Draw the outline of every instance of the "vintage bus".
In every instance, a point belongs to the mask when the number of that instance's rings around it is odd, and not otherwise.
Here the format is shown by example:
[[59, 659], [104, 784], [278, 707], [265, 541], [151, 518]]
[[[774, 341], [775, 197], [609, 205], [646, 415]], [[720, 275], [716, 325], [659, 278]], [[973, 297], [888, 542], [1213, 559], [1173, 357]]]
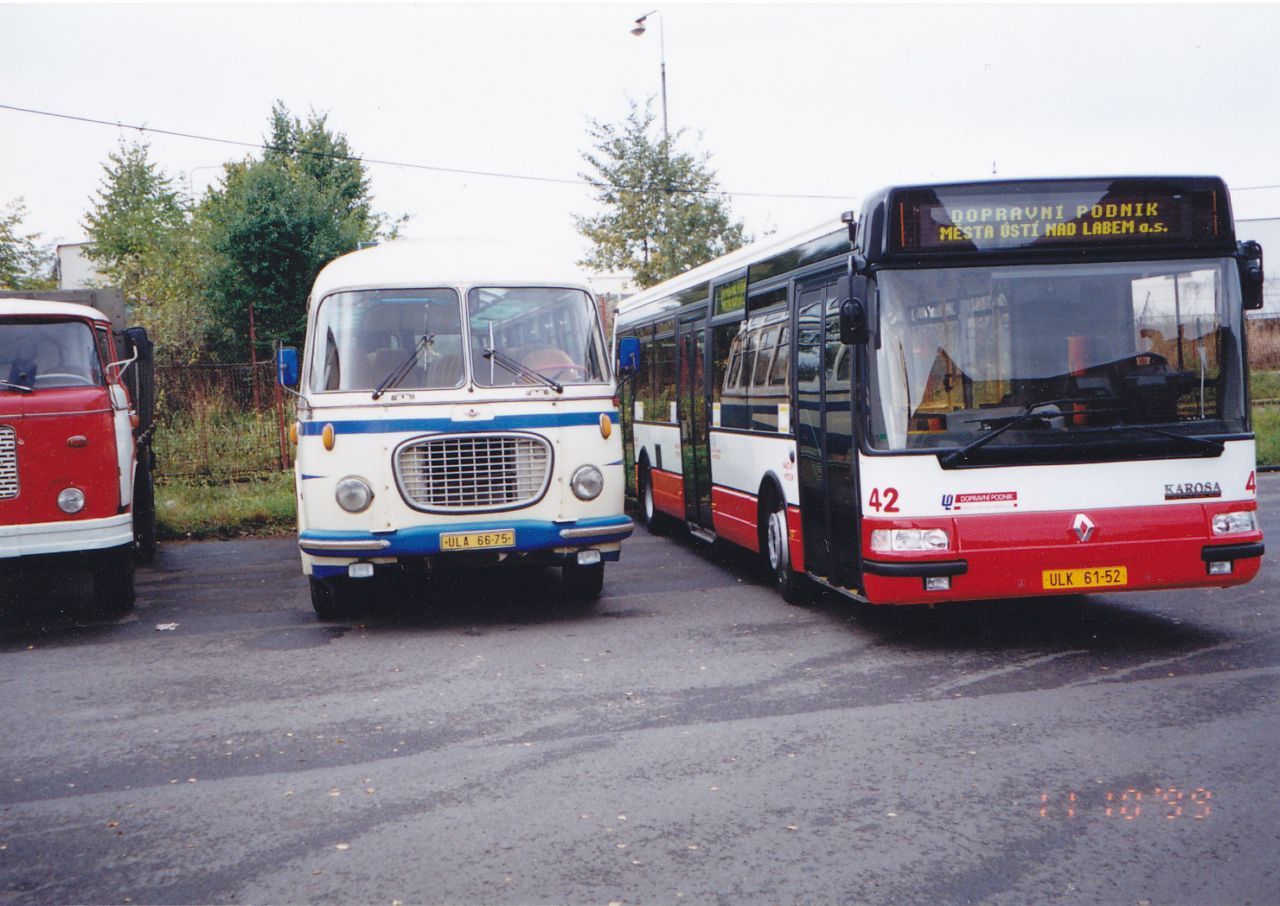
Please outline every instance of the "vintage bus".
[[567, 595], [589, 601], [601, 593], [605, 562], [616, 560], [634, 524], [624, 513], [624, 471], [615, 388], [596, 303], [587, 283], [577, 274], [550, 274], [482, 246], [398, 241], [348, 254], [327, 265], [318, 276], [309, 300], [306, 354], [301, 366], [295, 349], [282, 349], [278, 361], [281, 384], [299, 386], [296, 473], [299, 545], [315, 611], [323, 619], [342, 615], [379, 576], [420, 577], [430, 570], [470, 567], [559, 565]]
[[1236, 243], [1227, 188], [1217, 177], [1137, 177], [990, 182], [889, 188], [870, 196], [861, 212], [795, 237], [747, 247], [625, 300], [616, 321], [619, 349], [632, 378], [624, 399], [625, 429], [644, 521], [653, 531], [680, 524], [699, 537], [724, 539], [763, 554], [785, 598], [797, 601], [809, 580], [869, 602], [906, 604], [1076, 593], [1243, 584], [1257, 575], [1264, 546], [1256, 515], [1255, 454], [1248, 401], [1243, 311], [1261, 306], [1262, 254], [1256, 243]]

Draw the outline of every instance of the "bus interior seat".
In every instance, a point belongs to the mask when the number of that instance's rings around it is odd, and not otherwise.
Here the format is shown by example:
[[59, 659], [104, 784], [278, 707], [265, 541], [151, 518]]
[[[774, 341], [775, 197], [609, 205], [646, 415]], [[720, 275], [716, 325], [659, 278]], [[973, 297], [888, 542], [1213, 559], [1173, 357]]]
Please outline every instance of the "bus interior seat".
[[427, 380], [425, 386], [431, 388], [452, 388], [457, 386], [462, 376], [462, 363], [461, 356], [456, 353], [449, 353], [441, 356], [430, 364]]
[[568, 354], [557, 347], [546, 346], [532, 348], [525, 352], [518, 360], [528, 368], [538, 371], [546, 369], [560, 369], [566, 367], [571, 367], [576, 364]]

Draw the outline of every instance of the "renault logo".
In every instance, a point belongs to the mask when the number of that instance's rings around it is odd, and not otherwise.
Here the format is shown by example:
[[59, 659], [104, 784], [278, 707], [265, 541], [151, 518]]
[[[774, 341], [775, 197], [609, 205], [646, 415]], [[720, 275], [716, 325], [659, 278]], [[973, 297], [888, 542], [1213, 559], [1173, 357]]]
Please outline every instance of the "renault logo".
[[1091, 537], [1095, 527], [1094, 523], [1084, 514], [1081, 513], [1076, 516], [1072, 527], [1078, 538], [1081, 543], [1087, 542]]

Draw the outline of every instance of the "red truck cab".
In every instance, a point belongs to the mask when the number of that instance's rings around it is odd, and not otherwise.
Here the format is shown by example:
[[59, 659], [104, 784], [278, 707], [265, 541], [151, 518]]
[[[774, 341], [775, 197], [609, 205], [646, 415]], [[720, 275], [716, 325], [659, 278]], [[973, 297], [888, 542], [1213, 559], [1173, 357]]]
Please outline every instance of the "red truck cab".
[[18, 570], [56, 558], [92, 569], [95, 603], [103, 612], [122, 612], [132, 605], [136, 532], [148, 555], [154, 542], [154, 510], [152, 505], [149, 434], [138, 409], [140, 358], [150, 363], [150, 345], [141, 329], [128, 330], [119, 349], [109, 318], [96, 308], [72, 303], [31, 299], [0, 299], [0, 570]]

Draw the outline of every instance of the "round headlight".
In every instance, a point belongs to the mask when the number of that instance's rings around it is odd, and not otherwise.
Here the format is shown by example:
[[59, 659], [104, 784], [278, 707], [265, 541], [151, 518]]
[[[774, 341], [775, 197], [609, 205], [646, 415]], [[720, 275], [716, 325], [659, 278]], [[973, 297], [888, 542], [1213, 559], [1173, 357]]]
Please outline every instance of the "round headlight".
[[59, 507], [64, 513], [73, 514], [80, 512], [84, 508], [86, 500], [84, 493], [80, 489], [73, 487], [68, 487], [59, 493], [57, 499], [57, 503]]
[[362, 477], [347, 477], [338, 482], [335, 491], [335, 497], [338, 504], [345, 510], [352, 513], [364, 512], [370, 505], [374, 496], [372, 488]]
[[603, 489], [604, 483], [602, 474], [598, 468], [592, 465], [585, 465], [580, 467], [574, 472], [570, 484], [574, 494], [580, 499], [585, 501], [592, 500], [599, 496]]

